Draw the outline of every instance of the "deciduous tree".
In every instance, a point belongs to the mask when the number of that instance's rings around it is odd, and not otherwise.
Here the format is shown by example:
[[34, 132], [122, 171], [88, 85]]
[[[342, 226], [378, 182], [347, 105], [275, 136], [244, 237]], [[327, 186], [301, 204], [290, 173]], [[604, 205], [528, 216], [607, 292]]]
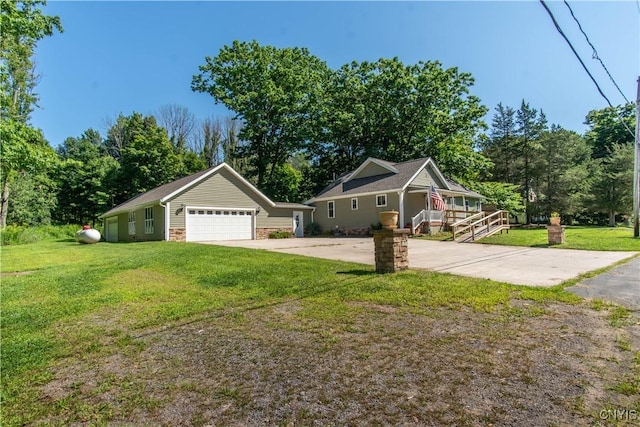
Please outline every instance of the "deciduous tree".
[[33, 60], [33, 56], [37, 42], [42, 38], [53, 35], [55, 31], [63, 31], [59, 17], [44, 15], [38, 7], [47, 3], [43, 0], [27, 0], [23, 1], [1, 0], [0, 29], [2, 33], [0, 39], [0, 121], [2, 141], [2, 167], [0, 179], [1, 194], [0, 201], [0, 228], [5, 226], [9, 206], [10, 188], [14, 178], [20, 173], [27, 172], [33, 174], [37, 166], [46, 166], [47, 162], [42, 161], [45, 157], [53, 158], [51, 150], [40, 132], [30, 127], [29, 122], [30, 114], [37, 101], [35, 89], [38, 80]]
[[277, 168], [285, 163], [291, 154], [304, 148], [315, 132], [314, 126], [321, 110], [323, 83], [328, 71], [325, 63], [302, 48], [277, 48], [270, 46], [262, 46], [255, 41], [251, 42], [234, 41], [231, 46], [224, 46], [216, 57], [206, 57], [205, 64], [199, 67], [200, 73], [193, 77], [192, 90], [200, 92], [209, 93], [217, 103], [221, 103], [236, 113], [236, 118], [242, 120], [243, 124], [238, 137], [248, 143], [237, 148], [241, 156], [248, 158], [252, 168], [251, 175], [256, 177], [258, 187], [263, 188], [265, 183], [271, 181]]

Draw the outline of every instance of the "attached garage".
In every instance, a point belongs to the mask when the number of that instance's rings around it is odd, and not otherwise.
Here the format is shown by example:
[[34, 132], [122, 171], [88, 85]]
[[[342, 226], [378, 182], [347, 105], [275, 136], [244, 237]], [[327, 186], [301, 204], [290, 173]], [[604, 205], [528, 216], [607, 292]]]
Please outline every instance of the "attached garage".
[[144, 241], [161, 240], [198, 242], [202, 241], [243, 240], [267, 238], [270, 233], [288, 231], [302, 238], [304, 234], [304, 225], [313, 221], [313, 207], [297, 203], [281, 203], [272, 201], [228, 165], [223, 163], [214, 167], [161, 186], [139, 195], [115, 207], [102, 215], [105, 225], [105, 236], [107, 241]]
[[242, 209], [199, 208], [192, 208], [186, 207], [187, 212], [185, 220], [187, 241], [210, 241], [233, 240], [250, 240], [254, 238], [255, 221], [254, 216], [254, 210]]

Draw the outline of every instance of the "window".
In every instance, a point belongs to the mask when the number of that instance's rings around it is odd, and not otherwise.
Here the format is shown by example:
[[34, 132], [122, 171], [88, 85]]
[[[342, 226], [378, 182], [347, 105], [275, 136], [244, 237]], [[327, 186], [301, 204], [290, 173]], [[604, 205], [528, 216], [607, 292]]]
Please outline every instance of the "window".
[[328, 218], [335, 218], [335, 203], [334, 201], [330, 201], [327, 203], [328, 213]]
[[154, 232], [154, 226], [153, 209], [152, 207], [149, 207], [145, 208], [145, 234], [153, 234]]
[[135, 212], [129, 212], [128, 217], [128, 231], [129, 235], [135, 235]]
[[467, 200], [466, 199], [464, 203], [465, 207], [465, 211], [469, 211], [469, 201]]
[[387, 195], [385, 194], [381, 194], [383, 195], [376, 195], [376, 206], [378, 207], [382, 207], [387, 206]]
[[358, 210], [358, 198], [352, 198], [351, 201], [351, 209], [354, 210]]

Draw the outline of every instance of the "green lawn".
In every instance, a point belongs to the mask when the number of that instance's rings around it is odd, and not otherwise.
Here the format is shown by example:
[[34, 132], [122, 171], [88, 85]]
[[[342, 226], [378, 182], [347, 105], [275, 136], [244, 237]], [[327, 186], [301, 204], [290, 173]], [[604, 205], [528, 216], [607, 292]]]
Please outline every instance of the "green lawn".
[[[408, 316], [401, 324], [414, 321], [411, 316], [429, 317], [442, 316], [445, 321], [480, 313], [469, 325], [491, 326], [491, 333], [477, 331], [479, 339], [502, 340], [504, 326], [545, 313], [545, 304], [575, 304], [581, 300], [560, 287], [532, 288], [489, 281], [421, 271], [411, 271], [389, 275], [377, 275], [370, 266], [260, 251], [195, 244], [162, 242], [84, 245], [68, 242], [42, 242], [2, 248], [1, 283], [2, 308], [1, 411], [3, 425], [22, 425], [54, 418], [51, 424], [62, 425], [72, 422], [103, 424], [113, 420], [129, 422], [140, 408], [152, 413], [162, 399], [140, 385], [149, 379], [158, 387], [170, 387], [150, 373], [140, 380], [126, 375], [117, 380], [112, 374], [100, 376], [95, 372], [118, 357], [125, 357], [132, 366], [145, 366], [150, 362], [144, 352], [149, 343], [140, 338], [158, 331], [168, 331], [189, 323], [221, 319], [221, 332], [239, 330], [226, 343], [249, 336], [260, 328], [269, 328], [270, 333], [312, 334], [310, 341], [304, 341], [301, 348], [318, 344], [328, 349], [344, 330], [356, 335], [363, 326], [357, 326], [356, 318], [375, 319], [377, 307], [389, 307]], [[97, 383], [90, 387], [93, 379], [66, 384], [71, 394], [54, 399], [42, 389], [53, 381], [64, 381], [53, 374], [73, 364], [86, 367], [89, 376], [98, 376]], [[234, 399], [239, 402], [238, 411], [245, 409], [240, 389], [224, 386], [217, 393], [219, 399]], [[254, 326], [239, 327], [249, 314], [266, 310], [267, 315]], [[167, 393], [191, 393], [202, 386], [193, 379]], [[271, 352], [291, 351], [286, 340]], [[288, 303], [296, 305], [295, 315], [282, 310]], [[115, 392], [116, 386], [122, 391], [109, 401], [98, 400]], [[367, 353], [356, 358], [354, 363], [366, 363]], [[381, 328], [393, 340], [393, 329]], [[401, 357], [393, 352], [384, 357]], [[188, 359], [192, 364], [201, 355]], [[182, 333], [171, 339], [184, 339]]]
[[[640, 251], [640, 238], [633, 238], [633, 229], [622, 227], [590, 227], [568, 226], [565, 230], [565, 243], [560, 245], [552, 245], [557, 248], [612, 251]], [[547, 228], [513, 228], [507, 233], [498, 234], [482, 239], [477, 243], [488, 244], [539, 247], [548, 247]]]
[[[69, 242], [48, 242], [2, 248], [2, 382], [3, 412], [12, 413], [17, 404], [34, 404], [38, 397], [34, 386], [49, 381], [47, 368], [58, 360], [87, 352], [100, 352], [106, 340], [113, 346], [126, 346], [136, 331], [219, 312], [264, 306], [291, 299], [302, 300], [308, 317], [324, 319], [348, 316], [356, 309], [349, 305], [350, 300], [396, 306], [423, 313], [436, 306], [466, 306], [485, 311], [508, 307], [513, 298], [539, 300], [577, 301], [576, 297], [559, 289], [528, 288], [449, 275], [414, 271], [393, 275], [377, 275], [367, 266], [258, 251], [193, 244], [157, 242], [149, 243], [80, 245]], [[102, 322], [94, 319], [117, 319]], [[25, 272], [30, 274], [7, 274]]]

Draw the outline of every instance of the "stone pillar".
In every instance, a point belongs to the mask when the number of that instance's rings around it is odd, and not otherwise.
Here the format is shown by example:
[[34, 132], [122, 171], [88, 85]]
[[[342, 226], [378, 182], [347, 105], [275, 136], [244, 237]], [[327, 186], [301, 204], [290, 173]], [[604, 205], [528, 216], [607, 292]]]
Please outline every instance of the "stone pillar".
[[565, 243], [565, 237], [564, 235], [565, 227], [560, 225], [547, 225], [548, 235], [548, 244], [553, 245]]
[[409, 229], [383, 229], [374, 232], [375, 260], [376, 268], [376, 272], [381, 273], [388, 273], [408, 269], [408, 241]]

